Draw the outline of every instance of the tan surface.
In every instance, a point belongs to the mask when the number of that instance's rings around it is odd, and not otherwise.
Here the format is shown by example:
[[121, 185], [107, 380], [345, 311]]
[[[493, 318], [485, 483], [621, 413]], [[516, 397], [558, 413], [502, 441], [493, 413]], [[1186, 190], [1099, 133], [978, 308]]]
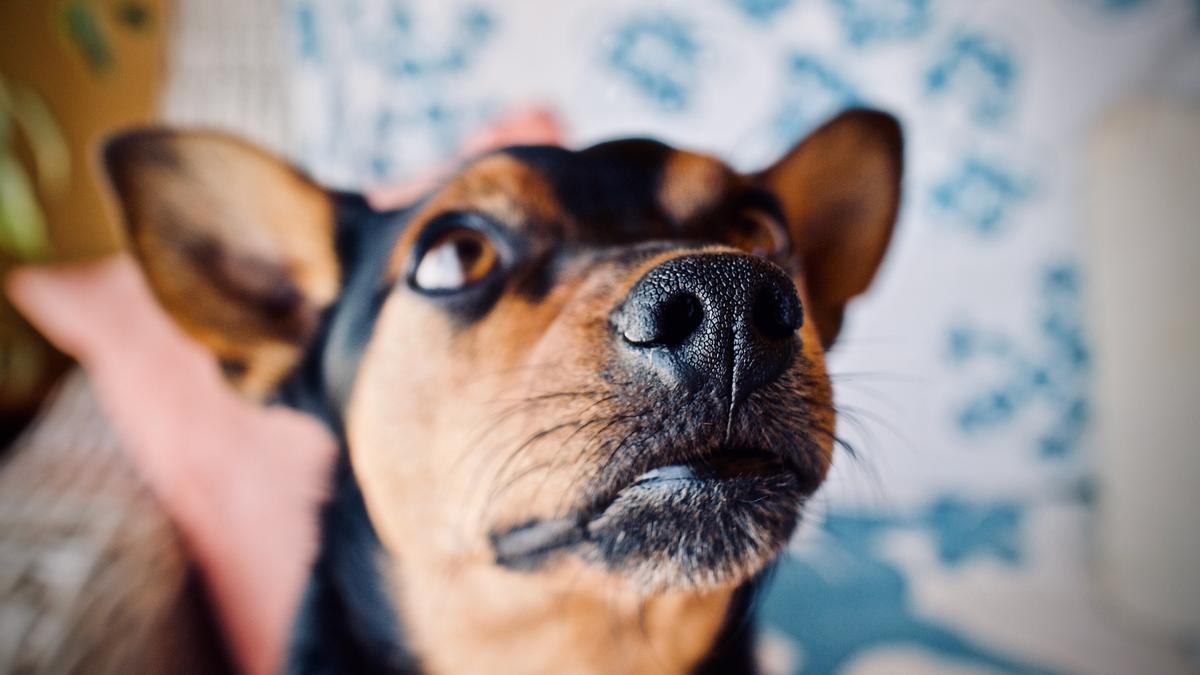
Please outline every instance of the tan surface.
[[162, 42], [168, 19], [163, 0], [140, 0], [137, 4], [149, 10], [146, 28], [135, 31], [117, 19], [117, 10], [128, 3], [117, 0], [90, 0], [81, 4], [94, 8], [99, 27], [112, 50], [111, 66], [96, 72], [66, 35], [64, 10], [73, 2], [58, 0], [8, 0], [0, 3], [0, 73], [35, 90], [47, 101], [69, 141], [72, 162], [70, 182], [66, 194], [53, 199], [41, 194], [57, 259], [82, 259], [116, 251], [122, 242], [114, 214], [104, 200], [95, 157], [97, 144], [114, 129], [152, 120], [164, 65]]
[[1101, 498], [1097, 542], [1103, 586], [1123, 617], [1170, 635], [1200, 637], [1200, 538], [1196, 534], [1196, 516], [1200, 511], [1200, 456], [1197, 452], [1200, 402], [1200, 303], [1196, 299], [1200, 270], [1196, 264], [1200, 241], [1200, 193], [1196, 190], [1200, 167], [1200, 103], [1160, 98], [1139, 98], [1122, 103], [1102, 123], [1092, 141], [1085, 204], [1089, 228], [1088, 264], [1091, 334], [1095, 347], [1098, 476]]

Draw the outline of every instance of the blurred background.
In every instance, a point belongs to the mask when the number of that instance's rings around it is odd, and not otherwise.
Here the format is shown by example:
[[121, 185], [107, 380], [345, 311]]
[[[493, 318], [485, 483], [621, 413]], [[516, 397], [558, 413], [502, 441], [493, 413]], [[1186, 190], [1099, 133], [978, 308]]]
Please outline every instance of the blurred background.
[[[838, 456], [832, 478], [761, 603], [764, 657], [774, 673], [1200, 673], [1200, 314], [1200, 3], [1190, 0], [181, 0], [0, 0], [0, 264], [88, 259], [117, 251], [123, 245], [94, 171], [95, 144], [115, 128], [152, 121], [230, 130], [281, 153], [332, 187], [363, 189], [413, 178], [453, 157], [470, 134], [510, 110], [535, 103], [556, 113], [574, 146], [617, 136], [646, 135], [721, 156], [743, 170], [763, 167], [831, 114], [850, 106], [880, 107], [901, 117], [907, 139], [905, 199], [897, 238], [872, 292], [853, 306], [831, 362], [844, 435], [857, 452]], [[5, 304], [0, 307], [0, 419], [7, 443], [19, 433], [68, 365]], [[18, 620], [0, 610], [0, 631], [16, 636]]]

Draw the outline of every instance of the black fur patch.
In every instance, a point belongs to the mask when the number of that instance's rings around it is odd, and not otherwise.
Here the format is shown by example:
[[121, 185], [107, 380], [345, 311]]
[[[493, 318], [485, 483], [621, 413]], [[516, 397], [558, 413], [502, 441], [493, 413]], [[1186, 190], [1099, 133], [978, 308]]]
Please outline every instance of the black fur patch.
[[658, 203], [657, 196], [666, 162], [674, 152], [670, 147], [654, 140], [630, 139], [604, 143], [576, 152], [550, 146], [522, 146], [502, 150], [534, 169], [551, 185], [556, 198], [562, 206], [584, 229], [574, 234], [576, 243], [614, 244], [659, 237], [668, 235], [666, 219]]
[[327, 312], [320, 335], [304, 361], [279, 389], [278, 401], [321, 419], [342, 442], [332, 481], [333, 495], [321, 512], [319, 553], [295, 623], [286, 669], [290, 673], [333, 674], [352, 673], [420, 673], [417, 661], [405, 645], [403, 627], [388, 596], [377, 565], [384, 560], [384, 551], [371, 524], [344, 447], [343, 412], [359, 360], [389, 288], [380, 288], [389, 254], [410, 212], [375, 213], [358, 195], [343, 194], [335, 196], [338, 218], [338, 255], [347, 274], [340, 297]]

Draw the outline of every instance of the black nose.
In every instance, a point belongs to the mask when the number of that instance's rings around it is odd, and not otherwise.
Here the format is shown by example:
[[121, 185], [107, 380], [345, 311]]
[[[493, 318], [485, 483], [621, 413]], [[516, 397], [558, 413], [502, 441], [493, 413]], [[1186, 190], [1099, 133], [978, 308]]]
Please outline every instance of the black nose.
[[794, 284], [782, 269], [767, 260], [739, 253], [706, 253], [673, 258], [651, 269], [635, 285], [611, 317], [621, 340], [633, 353], [644, 356], [651, 370], [670, 385], [683, 385], [693, 392], [708, 389], [719, 395], [727, 392], [734, 404], [758, 388], [776, 379], [790, 365], [799, 343], [796, 333], [802, 323], [802, 309]]

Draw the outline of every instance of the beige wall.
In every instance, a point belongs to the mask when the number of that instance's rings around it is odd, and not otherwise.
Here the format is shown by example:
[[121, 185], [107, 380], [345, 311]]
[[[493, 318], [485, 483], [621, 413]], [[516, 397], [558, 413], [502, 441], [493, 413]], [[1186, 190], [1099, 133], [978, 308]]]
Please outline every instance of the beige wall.
[[1100, 493], [1098, 537], [1102, 579], [1109, 595], [1127, 615], [1181, 637], [1200, 637], [1200, 410], [1200, 104], [1141, 99], [1121, 107], [1101, 128], [1092, 149], [1092, 169], [1088, 185], [1090, 313], [1096, 349], [1096, 398]]

